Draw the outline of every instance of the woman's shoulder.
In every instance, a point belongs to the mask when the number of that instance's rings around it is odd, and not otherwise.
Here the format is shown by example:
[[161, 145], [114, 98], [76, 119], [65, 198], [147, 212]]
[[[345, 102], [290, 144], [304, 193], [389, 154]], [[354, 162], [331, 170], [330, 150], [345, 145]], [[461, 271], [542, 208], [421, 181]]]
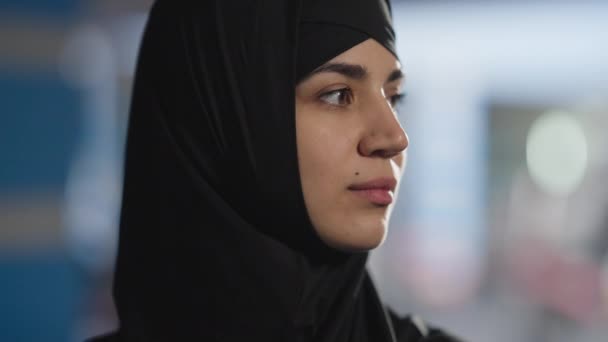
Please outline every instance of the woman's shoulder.
[[404, 317], [400, 317], [389, 309], [389, 314], [398, 342], [466, 342], [441, 330], [429, 325], [417, 316], [413, 315], [409, 315]]

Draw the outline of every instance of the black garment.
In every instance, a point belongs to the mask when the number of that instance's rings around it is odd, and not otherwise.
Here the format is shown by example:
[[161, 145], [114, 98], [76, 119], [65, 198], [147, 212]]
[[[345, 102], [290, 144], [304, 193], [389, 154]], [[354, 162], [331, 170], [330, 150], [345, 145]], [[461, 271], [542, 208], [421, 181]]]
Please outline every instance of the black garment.
[[[306, 341], [333, 342], [396, 341], [390, 320], [365, 269], [367, 253], [349, 254], [330, 249], [316, 235], [306, 212], [298, 171], [295, 129], [295, 86], [298, 80], [327, 60], [371, 36], [394, 53], [388, 3], [381, 0], [308, 0], [168, 0], [155, 2], [146, 27], [138, 61], [129, 123], [118, 257], [115, 276], [114, 293], [120, 324], [119, 331], [101, 341]], [[397, 332], [411, 332], [407, 319]], [[420, 341], [420, 336], [414, 334], [406, 341]], [[338, 35], [326, 35], [333, 28]]]
[[[401, 318], [390, 312], [391, 321], [395, 329], [396, 342], [463, 342], [452, 336], [447, 334], [437, 329], [427, 326], [421, 321], [414, 317], [409, 317]], [[114, 332], [109, 334], [88, 340], [87, 342], [119, 342], [125, 340], [120, 338], [119, 332]]]

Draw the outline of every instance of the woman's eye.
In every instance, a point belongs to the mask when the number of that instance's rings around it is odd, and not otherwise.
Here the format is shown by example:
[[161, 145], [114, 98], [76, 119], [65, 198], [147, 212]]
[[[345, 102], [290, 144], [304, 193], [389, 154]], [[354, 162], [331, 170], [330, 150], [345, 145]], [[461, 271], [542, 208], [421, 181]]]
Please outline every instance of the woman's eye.
[[396, 94], [389, 97], [389, 102], [390, 100], [391, 107], [395, 109], [397, 107], [401, 104], [402, 104], [405, 99], [407, 94], [405, 93], [398, 93], [400, 94]]
[[340, 106], [349, 105], [352, 101], [352, 92], [347, 88], [342, 88], [325, 93], [320, 96], [321, 100], [331, 105]]

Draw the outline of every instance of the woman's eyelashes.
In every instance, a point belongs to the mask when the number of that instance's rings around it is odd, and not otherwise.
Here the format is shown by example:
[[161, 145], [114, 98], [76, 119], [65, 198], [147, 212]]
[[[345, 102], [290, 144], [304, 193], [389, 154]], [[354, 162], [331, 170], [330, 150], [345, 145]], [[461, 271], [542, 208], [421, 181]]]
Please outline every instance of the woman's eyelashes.
[[352, 91], [348, 88], [342, 88], [326, 92], [320, 95], [320, 98], [323, 102], [333, 106], [344, 106], [348, 105], [352, 103], [353, 97]]
[[388, 98], [392, 108], [395, 109], [401, 104], [403, 103], [407, 95], [406, 93], [398, 93], [393, 95]]
[[[323, 93], [319, 96], [320, 100], [324, 103], [332, 106], [343, 107], [347, 106], [353, 103], [354, 99], [353, 91], [350, 88], [346, 87]], [[393, 95], [388, 96], [387, 99], [391, 107], [395, 110], [405, 100], [407, 93], [398, 93]]]

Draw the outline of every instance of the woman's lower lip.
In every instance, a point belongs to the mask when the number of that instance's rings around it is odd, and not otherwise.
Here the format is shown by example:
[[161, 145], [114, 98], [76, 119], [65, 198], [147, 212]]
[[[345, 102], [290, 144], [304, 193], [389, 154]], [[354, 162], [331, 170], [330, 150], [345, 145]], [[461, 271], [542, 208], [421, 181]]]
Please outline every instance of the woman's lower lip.
[[367, 199], [371, 202], [378, 205], [390, 205], [393, 200], [393, 196], [391, 191], [386, 189], [367, 189], [363, 190], [351, 190], [357, 195], [363, 197]]

